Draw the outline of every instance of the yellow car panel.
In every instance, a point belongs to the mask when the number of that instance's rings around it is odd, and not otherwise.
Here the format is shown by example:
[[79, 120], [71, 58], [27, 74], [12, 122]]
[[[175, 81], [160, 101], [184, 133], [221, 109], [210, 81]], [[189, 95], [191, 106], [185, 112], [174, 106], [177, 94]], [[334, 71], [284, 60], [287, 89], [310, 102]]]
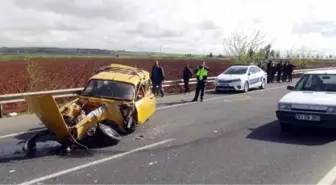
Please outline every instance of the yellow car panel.
[[68, 128], [62, 116], [54, 99], [51, 95], [43, 95], [39, 96], [29, 96], [25, 97], [28, 107], [29, 110], [33, 111], [36, 115], [47, 128], [54, 133], [55, 133], [56, 137], [61, 140], [66, 138], [70, 136], [70, 134], [68, 130]]
[[154, 94], [148, 94], [140, 100], [135, 103], [138, 114], [138, 121], [141, 125], [142, 124], [154, 114], [156, 105], [155, 98]]

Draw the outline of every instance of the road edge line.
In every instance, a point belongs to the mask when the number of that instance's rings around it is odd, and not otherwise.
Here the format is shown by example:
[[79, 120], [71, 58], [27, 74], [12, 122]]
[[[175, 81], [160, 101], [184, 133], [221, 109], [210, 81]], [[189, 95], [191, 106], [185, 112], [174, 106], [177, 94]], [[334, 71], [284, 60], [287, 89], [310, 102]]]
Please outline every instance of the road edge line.
[[165, 140], [141, 147], [125, 152], [108, 157], [93, 161], [88, 163], [64, 170], [54, 173], [44, 176], [36, 178], [32, 180], [27, 181], [19, 184], [23, 185], [28, 185], [37, 183], [43, 181], [47, 180], [64, 175], [65, 174], [73, 172], [79, 170], [89, 167], [106, 162], [118, 158], [122, 157], [141, 151], [155, 147], [175, 140], [177, 139], [167, 139]]
[[22, 134], [26, 134], [38, 132], [44, 130], [46, 130], [46, 128], [43, 128], [39, 129], [28, 131], [21, 132], [9, 134], [0, 136], [0, 139], [2, 139], [10, 137], [14, 137]]
[[329, 185], [333, 184], [333, 183], [336, 179], [336, 166], [334, 166], [321, 180], [316, 184], [319, 185]]
[[[212, 98], [203, 100], [203, 102], [213, 101], [215, 100], [227, 98], [238, 96], [244, 95], [247, 94], [251, 94], [261, 92], [272, 90], [283, 88], [288, 86], [286, 85], [283, 86], [273, 87], [271, 88], [259, 90], [246, 92], [247, 93], [238, 94], [228, 95], [217, 97]], [[194, 104], [199, 102], [189, 102], [187, 103], [183, 103], [175, 105], [171, 105], [157, 108], [156, 110], [161, 110], [177, 107], [189, 105]]]

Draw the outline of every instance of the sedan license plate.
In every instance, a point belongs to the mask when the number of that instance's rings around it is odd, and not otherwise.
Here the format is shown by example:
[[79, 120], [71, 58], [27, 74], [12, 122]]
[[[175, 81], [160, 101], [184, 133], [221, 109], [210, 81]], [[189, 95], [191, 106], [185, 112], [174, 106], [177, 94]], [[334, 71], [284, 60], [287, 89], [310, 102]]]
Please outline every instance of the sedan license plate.
[[229, 83], [221, 83], [220, 86], [224, 87], [228, 87], [232, 85]]
[[221, 83], [220, 86], [224, 87], [228, 87], [230, 85], [227, 83]]
[[312, 115], [297, 114], [295, 115], [296, 119], [306, 121], [320, 121], [320, 116]]

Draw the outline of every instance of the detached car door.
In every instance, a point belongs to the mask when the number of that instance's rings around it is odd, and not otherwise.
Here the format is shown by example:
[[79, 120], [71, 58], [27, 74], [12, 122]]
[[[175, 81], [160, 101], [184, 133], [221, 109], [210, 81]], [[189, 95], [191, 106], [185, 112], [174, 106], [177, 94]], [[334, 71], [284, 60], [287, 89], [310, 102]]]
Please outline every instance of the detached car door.
[[149, 81], [145, 83], [143, 87], [144, 92], [144, 96], [139, 100], [135, 103], [137, 109], [138, 115], [138, 122], [141, 124], [145, 122], [148, 119], [155, 113], [156, 107], [156, 99], [154, 95], [151, 90], [150, 85], [151, 85], [150, 81]]

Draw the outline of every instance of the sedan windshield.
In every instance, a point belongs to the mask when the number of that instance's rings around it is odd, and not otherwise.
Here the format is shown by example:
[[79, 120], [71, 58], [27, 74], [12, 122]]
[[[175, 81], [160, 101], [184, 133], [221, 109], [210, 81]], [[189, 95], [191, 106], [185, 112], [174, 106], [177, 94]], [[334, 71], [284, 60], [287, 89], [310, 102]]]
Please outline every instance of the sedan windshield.
[[82, 94], [82, 96], [86, 96], [100, 98], [114, 99], [129, 100], [129, 101], [133, 99], [135, 93], [135, 89], [133, 85], [131, 84], [120, 82], [108, 80], [90, 80], [90, 81], [87, 86], [84, 90]]
[[300, 80], [295, 87], [295, 90], [302, 91], [311, 91], [330, 92], [336, 92], [336, 75], [334, 74], [305, 74]]
[[248, 67], [232, 67], [228, 68], [227, 70], [225, 70], [223, 74], [246, 74]]

